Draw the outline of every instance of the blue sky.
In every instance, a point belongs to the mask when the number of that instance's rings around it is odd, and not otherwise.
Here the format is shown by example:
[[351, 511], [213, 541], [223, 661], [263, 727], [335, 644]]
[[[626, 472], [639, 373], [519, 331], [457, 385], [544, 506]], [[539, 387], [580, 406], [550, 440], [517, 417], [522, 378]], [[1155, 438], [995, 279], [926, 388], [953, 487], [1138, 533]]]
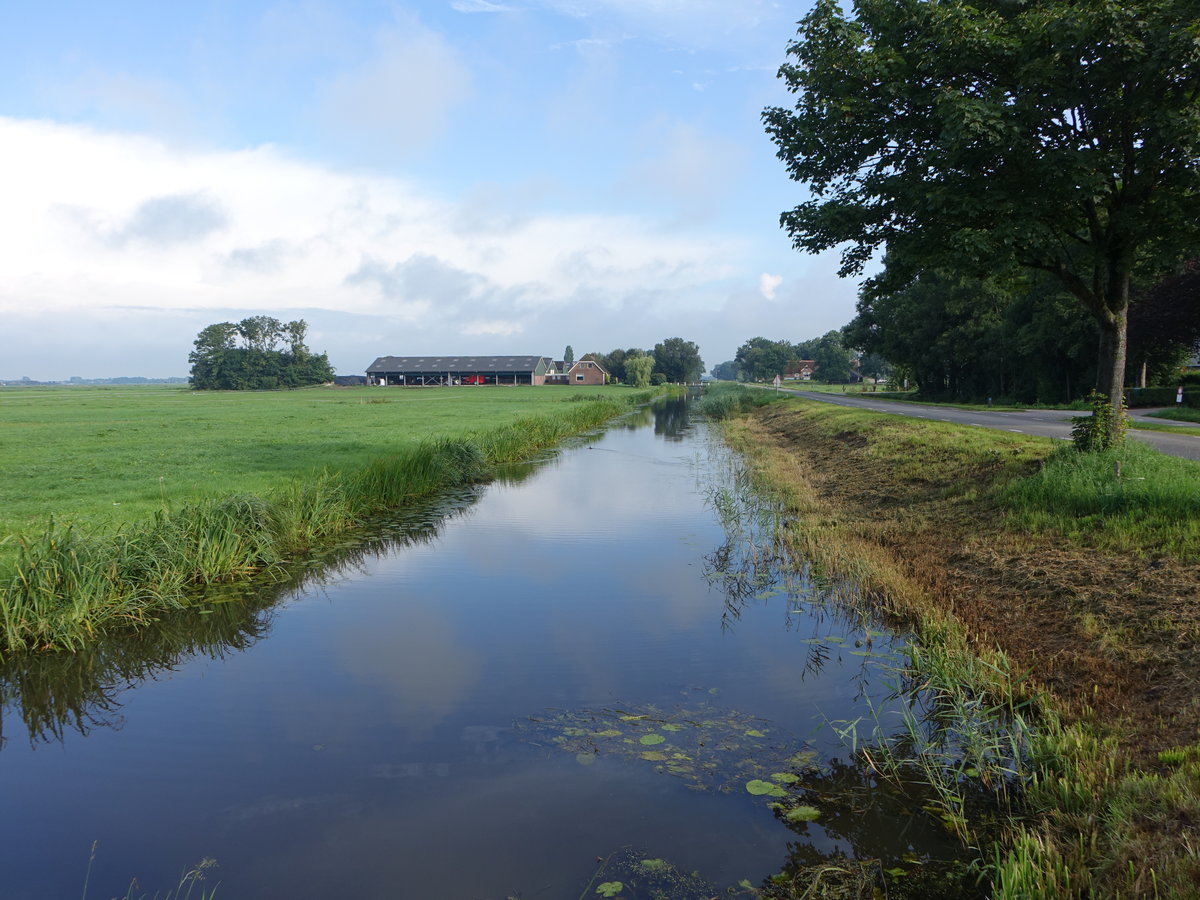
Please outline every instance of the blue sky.
[[797, 254], [777, 225], [779, 212], [802, 199], [802, 187], [789, 182], [758, 119], [763, 107], [789, 101], [774, 74], [807, 4], [717, 0], [424, 0], [419, 2], [157, 2], [11, 4], [0, 30], [0, 144], [5, 154], [0, 239], [8, 250], [0, 272], [0, 378], [186, 374], [190, 344], [203, 325], [258, 314], [309, 321], [311, 348], [327, 352], [339, 373], [360, 373], [378, 355], [560, 353], [652, 345], [671, 335], [696, 341], [708, 366], [732, 357], [739, 343], [755, 335], [801, 340], [841, 326], [853, 315], [854, 284], [836, 279], [836, 258]]

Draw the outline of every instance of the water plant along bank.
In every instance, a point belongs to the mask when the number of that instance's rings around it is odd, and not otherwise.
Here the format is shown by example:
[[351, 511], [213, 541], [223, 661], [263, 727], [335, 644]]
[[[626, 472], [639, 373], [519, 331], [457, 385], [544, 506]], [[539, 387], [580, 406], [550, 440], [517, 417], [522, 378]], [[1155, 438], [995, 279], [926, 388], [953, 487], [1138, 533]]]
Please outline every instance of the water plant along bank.
[[997, 897], [1190, 896], [1200, 876], [1195, 826], [1200, 810], [1200, 750], [1195, 743], [1200, 714], [1191, 689], [1200, 618], [1193, 601], [1199, 581], [1195, 466], [1130, 444], [1118, 476], [1112, 456], [1078, 454], [1041, 439], [786, 400], [728, 425], [729, 439], [753, 459], [760, 482], [781, 497], [793, 519], [787, 534], [798, 556], [857, 583], [897, 620], [913, 622], [923, 637], [913, 673], [945, 697], [939, 714], [965, 738], [976, 731], [970, 718], [982, 712], [1023, 732], [1027, 743], [992, 772], [929, 763], [929, 754], [901, 755], [897, 765], [943, 786], [945, 811], [970, 827], [969, 794], [983, 789], [1008, 819], [1003, 839], [982, 857]]

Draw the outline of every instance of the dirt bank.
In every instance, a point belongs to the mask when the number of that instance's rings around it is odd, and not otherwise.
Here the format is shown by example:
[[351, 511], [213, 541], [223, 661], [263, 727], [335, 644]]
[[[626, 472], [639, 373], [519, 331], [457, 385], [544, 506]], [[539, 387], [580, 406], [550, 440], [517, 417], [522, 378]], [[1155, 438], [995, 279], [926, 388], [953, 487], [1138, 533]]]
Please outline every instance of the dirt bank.
[[1119, 741], [1137, 762], [1152, 765], [1159, 750], [1196, 740], [1200, 731], [1200, 669], [1195, 661], [1200, 637], [1200, 568], [1153, 552], [1143, 557], [1108, 554], [1073, 545], [1053, 534], [1023, 534], [1009, 526], [992, 490], [1006, 480], [1034, 471], [1049, 449], [1049, 442], [981, 430], [788, 403], [768, 406], [737, 427], [744, 442], [782, 452], [844, 534], [850, 532], [878, 548], [939, 607], [954, 614], [977, 649], [998, 648], [1059, 700], [1068, 716], [1086, 719]]

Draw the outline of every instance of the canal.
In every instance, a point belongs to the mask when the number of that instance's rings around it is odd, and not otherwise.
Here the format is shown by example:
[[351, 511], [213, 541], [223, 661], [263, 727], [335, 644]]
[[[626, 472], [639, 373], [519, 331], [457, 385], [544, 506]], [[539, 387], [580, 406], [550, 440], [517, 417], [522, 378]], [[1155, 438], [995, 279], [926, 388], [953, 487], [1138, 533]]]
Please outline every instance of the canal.
[[4, 898], [102, 897], [164, 894], [203, 859], [217, 860], [203, 883], [220, 897], [525, 898], [748, 896], [774, 873], [845, 857], [871, 860], [880, 869], [950, 857], [956, 850], [929, 818], [853, 763], [848, 745], [887, 711], [904, 639], [831, 599], [829, 590], [778, 568], [771, 544], [772, 513], [747, 499], [737, 461], [680, 400], [629, 416], [489, 485], [410, 511], [364, 542], [336, 549], [290, 583], [222, 594], [146, 633], [83, 654], [14, 662], [0, 672], [3, 709], [0, 789], [7, 827], [0, 850]]

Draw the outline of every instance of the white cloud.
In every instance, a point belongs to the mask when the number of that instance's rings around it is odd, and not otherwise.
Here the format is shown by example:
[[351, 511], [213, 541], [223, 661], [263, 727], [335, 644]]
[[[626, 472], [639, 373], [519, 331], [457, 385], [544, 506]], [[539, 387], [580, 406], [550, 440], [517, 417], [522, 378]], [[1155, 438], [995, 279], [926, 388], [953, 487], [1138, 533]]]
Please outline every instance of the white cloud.
[[354, 70], [338, 76], [323, 89], [321, 97], [322, 116], [335, 140], [345, 144], [365, 146], [370, 156], [382, 158], [428, 144], [446, 129], [451, 111], [471, 94], [471, 74], [454, 49], [439, 35], [413, 19], [383, 28], [376, 34], [374, 56]]
[[764, 272], [760, 277], [759, 284], [759, 289], [760, 293], [766, 300], [773, 301], [776, 297], [776, 290], [782, 283], [783, 277], [779, 275], [772, 275]]
[[[463, 228], [479, 192], [464, 188], [463, 199], [436, 197], [401, 179], [340, 172], [298, 161], [269, 146], [233, 151], [194, 151], [140, 136], [0, 117], [0, 143], [6, 154], [5, 204], [0, 229], [7, 262], [0, 272], [0, 314], [7, 316], [0, 376], [48, 377], [31, 361], [55, 356], [37, 324], [55, 318], [54, 343], [73, 348], [72, 374], [181, 374], [192, 337], [205, 323], [263, 313], [307, 318], [329, 341], [314, 349], [348, 348], [334, 363], [344, 371], [358, 371], [377, 354], [404, 352], [553, 352], [562, 332], [579, 327], [576, 343], [592, 349], [661, 339], [682, 316], [699, 328], [699, 315], [722, 304], [727, 284], [737, 279], [747, 247], [740, 239], [698, 234], [662, 234], [640, 217], [520, 209], [521, 190], [498, 192], [513, 208], [501, 227]], [[133, 354], [130, 363], [95, 369], [99, 358], [80, 349], [101, 342], [94, 323], [108, 320], [122, 325], [104, 337], [105, 352]], [[142, 352], [157, 344], [158, 358]], [[149, 333], [136, 335], [139, 320]]]

